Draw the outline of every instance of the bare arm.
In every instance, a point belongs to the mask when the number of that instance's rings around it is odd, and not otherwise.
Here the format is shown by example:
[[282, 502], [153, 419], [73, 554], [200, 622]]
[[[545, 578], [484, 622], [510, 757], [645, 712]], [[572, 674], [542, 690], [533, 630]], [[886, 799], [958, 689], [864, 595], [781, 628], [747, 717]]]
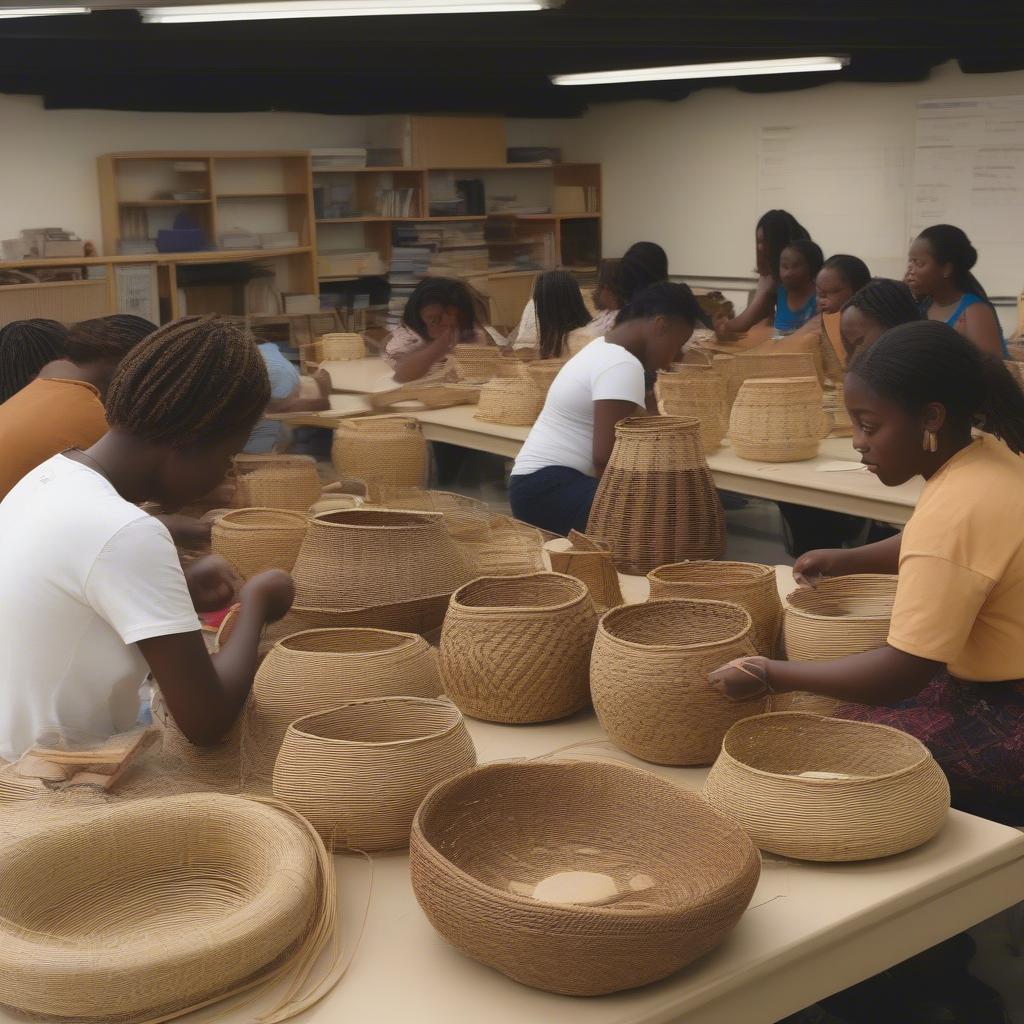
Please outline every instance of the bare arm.
[[304, 397], [301, 393], [301, 384], [297, 386], [294, 392], [285, 399], [273, 400], [267, 405], [267, 412], [272, 413], [305, 412], [323, 411], [330, 408], [330, 400], [331, 382], [330, 377], [326, 370], [318, 369], [313, 375], [313, 379], [316, 383], [320, 394], [315, 397]]
[[813, 584], [820, 577], [840, 576], [858, 574], [897, 574], [901, 547], [902, 532], [884, 540], [850, 549], [821, 549], [809, 552], [797, 559], [794, 565], [794, 575], [799, 583]]
[[972, 305], [964, 312], [964, 335], [981, 350], [1002, 359], [1002, 336], [997, 317], [993, 309], [986, 303], [979, 302]]
[[398, 357], [394, 374], [395, 382], [404, 383], [416, 380], [426, 375], [435, 364], [448, 355], [455, 343], [450, 336], [446, 335], [440, 338], [431, 341], [424, 347]]
[[622, 419], [637, 414], [640, 408], [632, 402], [620, 400], [603, 400], [594, 401], [594, 422], [592, 446], [592, 455], [597, 478], [600, 479], [610, 458], [615, 439], [615, 425]]
[[756, 291], [747, 308], [733, 319], [715, 319], [715, 332], [720, 336], [744, 333], [758, 323], [772, 316], [774, 309], [776, 283], [770, 275], [763, 275], [759, 278]]

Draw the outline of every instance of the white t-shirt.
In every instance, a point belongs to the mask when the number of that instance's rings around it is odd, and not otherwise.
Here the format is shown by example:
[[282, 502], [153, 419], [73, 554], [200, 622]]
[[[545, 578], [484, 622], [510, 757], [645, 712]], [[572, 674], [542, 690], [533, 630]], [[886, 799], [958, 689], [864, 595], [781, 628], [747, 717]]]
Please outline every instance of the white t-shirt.
[[565, 466], [590, 476], [596, 475], [593, 459], [594, 402], [600, 400], [628, 401], [643, 407], [645, 400], [645, 383], [643, 366], [637, 358], [620, 345], [610, 344], [599, 337], [568, 361], [552, 383], [544, 406], [515, 462], [512, 475], [525, 475], [550, 466]]
[[134, 727], [139, 713], [139, 688], [149, 671], [136, 643], [142, 639], [197, 630], [200, 626], [171, 537], [163, 524], [122, 498], [102, 474], [59, 454], [25, 475], [0, 504], [0, 758], [14, 760], [35, 744], [87, 746]]

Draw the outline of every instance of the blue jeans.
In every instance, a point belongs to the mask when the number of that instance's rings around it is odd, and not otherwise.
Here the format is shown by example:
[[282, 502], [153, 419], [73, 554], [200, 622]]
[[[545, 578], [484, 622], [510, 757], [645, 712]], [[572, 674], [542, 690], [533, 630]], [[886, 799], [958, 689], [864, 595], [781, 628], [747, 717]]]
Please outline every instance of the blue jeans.
[[529, 474], [511, 476], [509, 484], [509, 496], [513, 517], [552, 533], [566, 535], [572, 529], [584, 532], [598, 484], [598, 480], [569, 467], [549, 466]]

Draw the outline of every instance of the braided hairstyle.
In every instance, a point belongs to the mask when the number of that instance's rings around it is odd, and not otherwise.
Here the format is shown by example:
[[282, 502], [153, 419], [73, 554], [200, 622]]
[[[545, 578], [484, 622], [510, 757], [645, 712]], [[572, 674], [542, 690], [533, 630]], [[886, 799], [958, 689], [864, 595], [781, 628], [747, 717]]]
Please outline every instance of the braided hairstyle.
[[31, 382], [45, 365], [64, 356], [67, 331], [63, 325], [53, 320], [39, 318], [14, 321], [0, 328], [0, 402], [4, 402]]
[[584, 304], [578, 283], [570, 273], [565, 271], [549, 271], [539, 275], [535, 282], [533, 292], [539, 335], [539, 353], [541, 359], [557, 358], [562, 356], [570, 332], [589, 323], [591, 318]]
[[809, 232], [787, 211], [780, 209], [766, 211], [758, 221], [756, 227], [763, 235], [769, 271], [777, 281], [780, 270], [779, 266], [782, 250], [795, 239], [810, 239]]
[[1024, 393], [1001, 361], [982, 351], [944, 322], [921, 320], [890, 329], [870, 347], [861, 351], [853, 360], [849, 372], [859, 378], [879, 396], [895, 402], [912, 414], [920, 413], [930, 402], [943, 405], [950, 421], [965, 433], [974, 424], [999, 437], [1018, 455], [1024, 450]]
[[904, 282], [883, 278], [874, 278], [861, 288], [843, 305], [842, 309], [855, 308], [874, 319], [887, 329], [906, 323], [922, 319], [922, 313], [908, 286]]
[[75, 364], [82, 365], [108, 360], [114, 362], [120, 361], [133, 347], [157, 329], [155, 324], [144, 318], [129, 314], [115, 314], [83, 321], [75, 324], [69, 329], [65, 344], [67, 358]]
[[971, 272], [977, 261], [978, 254], [965, 232], [958, 227], [946, 224], [939, 224], [924, 229], [917, 238], [927, 240], [936, 261], [941, 264], [950, 264], [953, 269], [953, 278], [958, 288], [965, 293], [974, 293], [987, 301], [987, 293]]
[[632, 320], [651, 318], [659, 316], [681, 318], [692, 325], [700, 322], [703, 315], [700, 305], [689, 286], [684, 283], [672, 283], [666, 281], [649, 286], [634, 297], [633, 301], [619, 311], [616, 318], [616, 326]]
[[226, 318], [213, 315], [185, 317], [158, 328], [123, 358], [112, 382], [106, 399], [106, 414], [109, 425], [154, 443], [171, 445], [176, 448], [218, 441], [255, 425], [270, 400], [270, 384], [265, 362], [250, 331]]
[[866, 264], [858, 257], [846, 254], [836, 254], [826, 259], [822, 267], [834, 270], [851, 290], [854, 294], [867, 285], [871, 279], [870, 272]]

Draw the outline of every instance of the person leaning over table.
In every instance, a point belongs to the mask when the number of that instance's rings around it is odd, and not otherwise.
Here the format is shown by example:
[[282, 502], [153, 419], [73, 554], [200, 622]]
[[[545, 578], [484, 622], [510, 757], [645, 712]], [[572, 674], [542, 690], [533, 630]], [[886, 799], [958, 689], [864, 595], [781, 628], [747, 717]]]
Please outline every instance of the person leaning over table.
[[899, 325], [923, 319], [919, 306], [910, 289], [905, 283], [885, 278], [874, 278], [841, 306], [840, 331], [842, 342], [848, 358], [853, 358], [861, 349], [869, 347], [888, 330]]
[[[247, 698], [257, 665], [257, 645], [264, 625], [285, 615], [295, 594], [290, 576], [277, 570], [258, 574], [241, 586], [229, 563], [219, 556], [200, 558], [183, 571], [167, 528], [136, 506], [148, 500], [173, 509], [211, 491], [220, 482], [270, 399], [267, 370], [250, 333], [218, 317], [187, 317], [160, 328], [123, 358], [107, 394], [108, 432], [89, 447], [55, 455], [27, 474], [0, 503], [0, 605], [4, 610], [4, 627], [0, 632], [0, 758], [13, 761], [37, 744], [88, 747], [135, 726], [140, 710], [139, 688], [151, 672], [177, 725], [193, 744], [213, 744], [229, 730]], [[210, 657], [202, 637], [196, 611], [221, 609], [237, 592], [241, 604], [236, 627], [220, 652]]]
[[893, 328], [857, 356], [845, 379], [845, 399], [854, 426], [853, 444], [865, 465], [887, 486], [897, 486], [919, 475], [927, 481], [903, 534], [859, 549], [811, 551], [795, 562], [797, 581], [812, 585], [822, 576], [899, 572], [887, 645], [879, 649], [827, 662], [786, 662], [757, 657], [740, 659], [711, 673], [713, 685], [735, 700], [766, 692], [806, 691], [848, 702], [835, 713], [840, 717], [895, 726], [917, 737], [929, 748], [949, 778], [954, 807], [1008, 824], [1024, 825], [1024, 530], [1024, 395], [1000, 361], [983, 353], [945, 323], [924, 321]]
[[65, 356], [64, 342], [68, 329], [57, 321], [41, 318], [11, 321], [0, 329], [0, 404], [5, 402], [35, 379], [44, 366]]

